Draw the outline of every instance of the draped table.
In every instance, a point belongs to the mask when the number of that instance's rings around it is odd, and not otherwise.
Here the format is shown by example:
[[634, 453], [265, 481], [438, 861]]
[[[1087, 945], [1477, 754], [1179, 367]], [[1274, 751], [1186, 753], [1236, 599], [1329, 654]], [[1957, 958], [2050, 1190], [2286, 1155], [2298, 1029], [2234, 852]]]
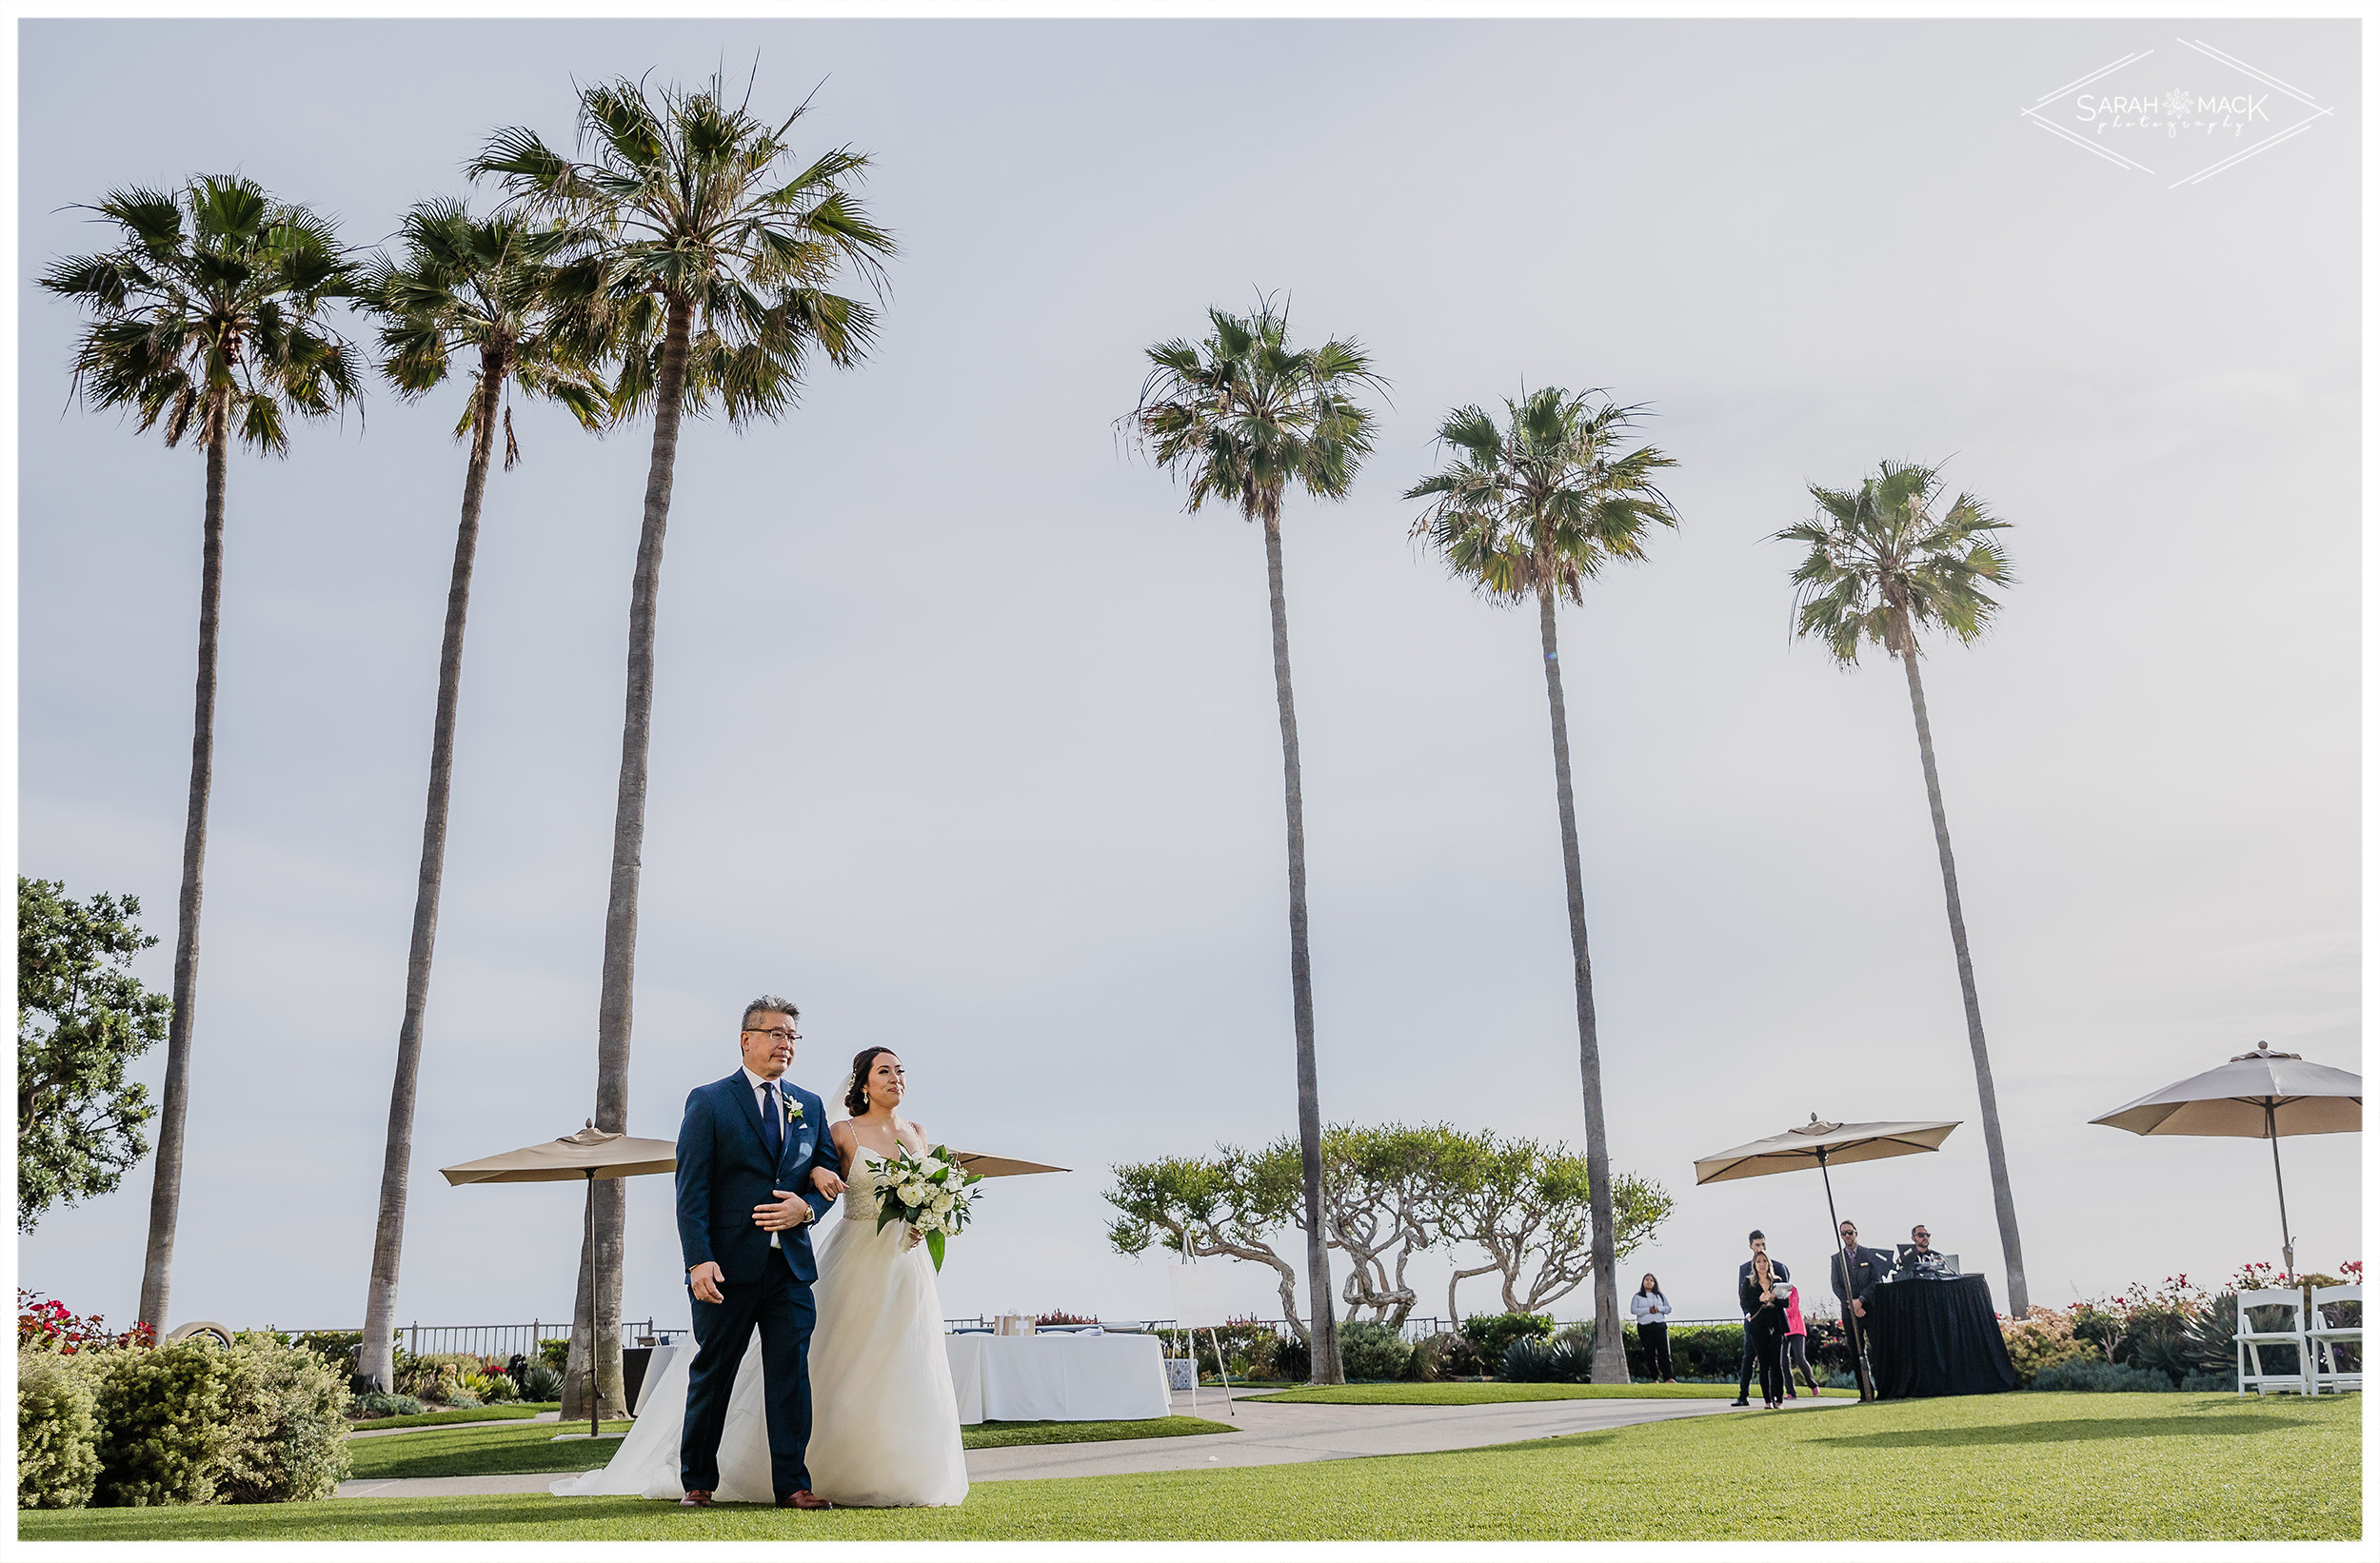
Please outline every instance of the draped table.
[[962, 1424], [986, 1421], [1091, 1421], [1154, 1419], [1170, 1415], [1170, 1400], [1159, 1337], [1139, 1334], [1001, 1335], [985, 1334], [954, 1334], [944, 1337]]
[[1868, 1292], [1862, 1328], [1869, 1333], [1870, 1358], [1879, 1399], [1997, 1393], [2016, 1388], [2016, 1375], [2005, 1349], [1985, 1276], [1976, 1275], [1941, 1279], [1908, 1279], [1878, 1283]]

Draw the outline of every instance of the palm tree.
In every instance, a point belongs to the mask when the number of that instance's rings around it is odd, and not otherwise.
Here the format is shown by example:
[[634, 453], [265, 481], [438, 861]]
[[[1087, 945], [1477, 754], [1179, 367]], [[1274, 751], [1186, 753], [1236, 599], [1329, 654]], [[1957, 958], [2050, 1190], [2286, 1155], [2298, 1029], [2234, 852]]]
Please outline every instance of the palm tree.
[[169, 448], [192, 438], [207, 458], [195, 709], [167, 1063], [138, 1319], [166, 1332], [183, 1163], [211, 765], [228, 448], [235, 443], [270, 455], [287, 455], [288, 418], [334, 415], [358, 394], [358, 366], [352, 347], [325, 320], [325, 311], [352, 290], [353, 268], [339, 245], [333, 222], [299, 205], [278, 201], [246, 177], [202, 176], [172, 192], [130, 187], [111, 192], [91, 209], [121, 230], [116, 248], [55, 261], [39, 281], [46, 289], [81, 303], [92, 319], [73, 358], [73, 392], [88, 409], [131, 408], [141, 433], [159, 426]]
[[1247, 317], [1209, 308], [1210, 332], [1200, 345], [1180, 337], [1146, 349], [1151, 365], [1137, 407], [1121, 422], [1143, 450], [1188, 483], [1187, 510], [1195, 512], [1211, 500], [1235, 505], [1245, 520], [1262, 522], [1268, 565], [1274, 670], [1283, 756], [1288, 854], [1290, 954], [1308, 1277], [1314, 1307], [1312, 1378], [1318, 1384], [1342, 1381], [1331, 1287], [1322, 1193], [1322, 1141], [1315, 1049], [1300, 773], [1286, 623], [1280, 520], [1281, 498], [1292, 482], [1315, 498], [1341, 500], [1374, 444], [1375, 417], [1354, 399], [1357, 389], [1385, 386], [1356, 340], [1334, 338], [1312, 349], [1290, 346], [1286, 311], [1266, 299]]
[[1612, 561], [1640, 562], [1649, 527], [1678, 524], [1676, 512], [1652, 477], [1676, 463], [1650, 445], [1621, 447], [1641, 408], [1592, 403], [1595, 391], [1573, 394], [1552, 386], [1506, 402], [1507, 425], [1476, 405], [1456, 409], [1442, 423], [1438, 438], [1456, 453], [1454, 465], [1415, 485], [1404, 497], [1434, 501], [1412, 529], [1442, 555], [1453, 574], [1494, 603], [1537, 600], [1552, 733], [1558, 819], [1568, 900], [1589, 1178], [1595, 1314], [1592, 1375], [1597, 1383], [1628, 1382], [1619, 1312], [1613, 1197], [1566, 715], [1557, 643], [1557, 599], [1581, 603], [1581, 584]]
[[508, 216], [475, 221], [460, 201], [435, 200], [415, 205], [402, 223], [403, 263], [381, 256], [368, 267], [359, 293], [381, 317], [382, 369], [404, 400], [417, 400], [445, 384], [457, 359], [475, 354], [471, 391], [456, 433], [470, 440], [443, 640], [425, 828], [358, 1377], [385, 1390], [393, 1382], [392, 1332], [407, 1194], [416, 1091], [442, 881], [466, 621], [486, 476], [501, 425], [508, 470], [519, 457], [506, 399], [509, 387], [563, 403], [588, 430], [601, 429], [606, 408], [605, 386], [585, 367], [584, 345], [571, 340], [554, 307], [559, 276], [543, 255], [546, 234]]
[[1918, 663], [1917, 628], [1935, 627], [1971, 645], [1985, 630], [2000, 605], [1984, 588], [2013, 584], [2007, 555], [1993, 533], [2009, 525], [1991, 517], [1977, 498], [1962, 492], [1937, 515], [1943, 489], [1936, 468], [1887, 461], [1854, 490], [1809, 486], [1819, 509], [1811, 521], [1775, 532], [1775, 540], [1806, 544], [1810, 551], [1795, 570], [1797, 634], [1821, 639], [1840, 667], [1854, 667], [1862, 642], [1880, 645], [1902, 662], [1912, 703], [1977, 1086], [1997, 1223], [2007, 1268], [2011, 1314], [2022, 1317], [2029, 1299], [1999, 1118]]
[[[658, 89], [619, 79], [580, 92], [580, 160], [565, 155], [525, 128], [501, 129], [467, 167], [473, 176], [498, 180], [513, 205], [562, 225], [554, 253], [592, 264], [582, 307], [607, 335], [621, 366], [612, 392], [616, 414], [652, 409], [654, 433], [630, 602], [625, 712], [601, 982], [595, 1124], [625, 1132], [659, 580], [683, 416], [719, 405], [735, 426], [777, 419], [792, 406], [814, 351], [840, 367], [858, 364], [874, 337], [875, 315], [867, 304], [825, 290], [846, 266], [878, 288], [896, 245], [849, 191], [869, 159], [843, 147], [792, 168], [787, 133], [807, 104], [773, 127], [727, 98], [716, 76], [704, 90]], [[595, 1287], [601, 1286], [604, 1318], [619, 1319], [625, 1194], [616, 1181], [599, 1184], [592, 1250], [582, 1260], [573, 1355], [585, 1349], [615, 1392], [620, 1377], [618, 1339], [595, 1343], [587, 1332]]]

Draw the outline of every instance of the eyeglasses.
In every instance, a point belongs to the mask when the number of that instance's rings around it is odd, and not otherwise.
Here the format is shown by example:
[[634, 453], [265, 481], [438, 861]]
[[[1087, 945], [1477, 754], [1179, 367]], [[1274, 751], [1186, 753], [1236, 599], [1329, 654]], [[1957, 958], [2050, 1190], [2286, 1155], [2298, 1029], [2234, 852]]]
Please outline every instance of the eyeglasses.
[[798, 1032], [784, 1028], [747, 1028], [744, 1035], [759, 1035], [770, 1038], [776, 1040], [787, 1042], [797, 1042], [802, 1039]]

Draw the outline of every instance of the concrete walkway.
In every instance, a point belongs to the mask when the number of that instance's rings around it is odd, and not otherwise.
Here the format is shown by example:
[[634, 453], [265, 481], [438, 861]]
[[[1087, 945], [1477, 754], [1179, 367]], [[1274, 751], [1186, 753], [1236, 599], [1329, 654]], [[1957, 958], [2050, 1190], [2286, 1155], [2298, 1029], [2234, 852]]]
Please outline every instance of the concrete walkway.
[[[1220, 1395], [1201, 1391], [1197, 1413], [1207, 1419], [1238, 1425], [1235, 1433], [1092, 1443], [1027, 1445], [969, 1451], [965, 1457], [970, 1481], [1054, 1478], [1170, 1471], [1237, 1468], [1457, 1450], [1678, 1418], [1724, 1414], [1735, 1409], [1725, 1399], [1590, 1399], [1461, 1406], [1360, 1406], [1245, 1401], [1227, 1411]], [[547, 1492], [554, 1474], [502, 1475], [350, 1481], [341, 1485], [338, 1495], [420, 1497]], [[1857, 1404], [1852, 1399], [1807, 1399], [1787, 1402], [1794, 1412]], [[1185, 1393], [1173, 1395], [1173, 1413], [1190, 1415], [1190, 1396]]]

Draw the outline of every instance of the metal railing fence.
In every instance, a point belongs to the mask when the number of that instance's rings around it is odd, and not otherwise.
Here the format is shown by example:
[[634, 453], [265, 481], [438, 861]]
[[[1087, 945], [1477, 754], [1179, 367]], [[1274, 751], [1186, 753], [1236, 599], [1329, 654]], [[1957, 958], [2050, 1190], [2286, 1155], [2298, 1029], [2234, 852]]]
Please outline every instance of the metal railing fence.
[[[418, 1323], [396, 1328], [397, 1343], [409, 1356], [462, 1353], [506, 1361], [512, 1355], [537, 1356], [541, 1340], [568, 1337], [573, 1325], [569, 1316], [549, 1323], [539, 1319], [524, 1324], [423, 1325]], [[624, 1344], [634, 1346], [640, 1336], [682, 1336], [689, 1333], [683, 1327], [657, 1328], [654, 1318], [642, 1321], [622, 1321], [617, 1328]], [[312, 1330], [289, 1330], [268, 1325], [265, 1328], [283, 1335], [360, 1335], [360, 1327]]]

